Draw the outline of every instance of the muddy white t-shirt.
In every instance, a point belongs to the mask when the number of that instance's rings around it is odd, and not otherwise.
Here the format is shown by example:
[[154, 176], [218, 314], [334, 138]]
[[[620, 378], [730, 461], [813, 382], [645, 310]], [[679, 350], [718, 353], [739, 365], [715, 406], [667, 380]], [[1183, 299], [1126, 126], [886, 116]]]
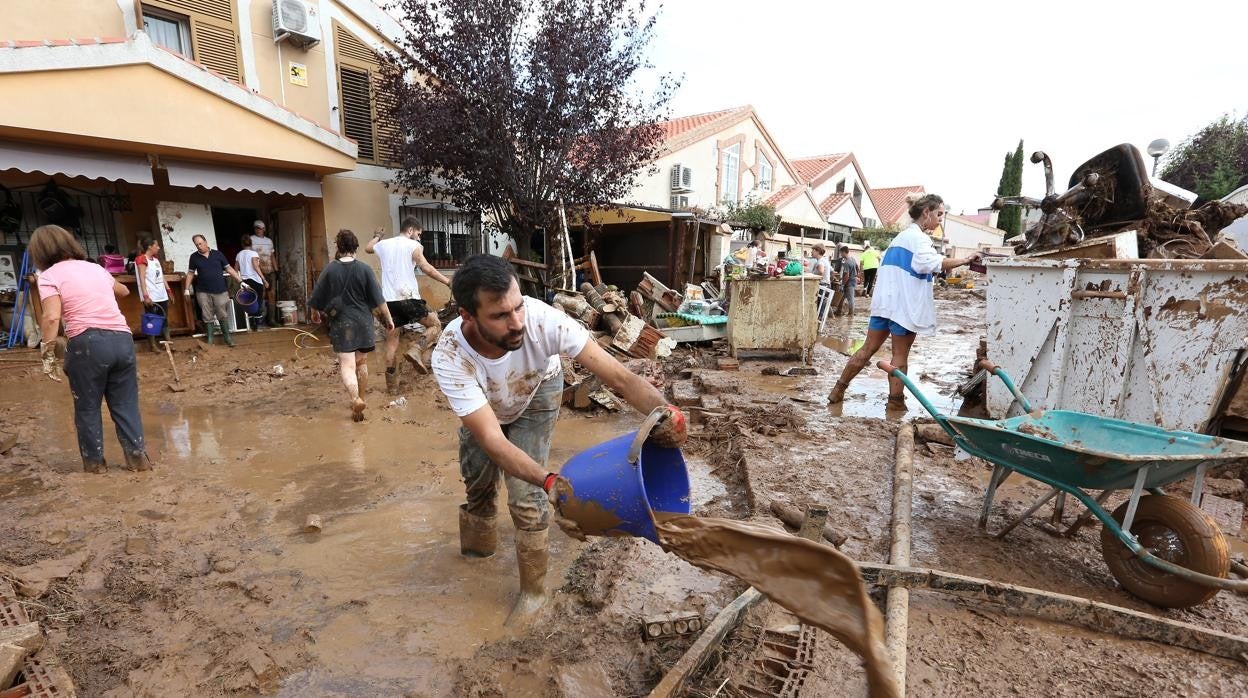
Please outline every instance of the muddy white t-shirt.
[[414, 270], [413, 254], [418, 250], [423, 250], [422, 243], [401, 234], [378, 242], [374, 245], [373, 250], [378, 256], [381, 268], [381, 287], [386, 301], [397, 301], [407, 299], [421, 299], [419, 286]]
[[576, 357], [591, 339], [589, 331], [561, 311], [533, 298], [525, 297], [525, 339], [520, 349], [509, 352], [499, 359], [484, 358], [472, 348], [462, 334], [462, 319], [457, 318], [448, 324], [432, 354], [432, 369], [439, 385], [457, 416], [464, 417], [487, 405], [491, 406], [500, 424], [508, 424], [520, 417], [531, 401], [541, 383], [562, 371], [559, 354]]

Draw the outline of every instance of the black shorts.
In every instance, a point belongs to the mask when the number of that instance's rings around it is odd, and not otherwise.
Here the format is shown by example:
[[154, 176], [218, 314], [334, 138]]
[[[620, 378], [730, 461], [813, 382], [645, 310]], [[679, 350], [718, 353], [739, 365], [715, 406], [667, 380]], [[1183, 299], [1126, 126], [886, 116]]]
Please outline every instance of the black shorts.
[[422, 299], [404, 299], [397, 301], [388, 301], [387, 305], [395, 327], [401, 327], [423, 320], [429, 313], [426, 302]]

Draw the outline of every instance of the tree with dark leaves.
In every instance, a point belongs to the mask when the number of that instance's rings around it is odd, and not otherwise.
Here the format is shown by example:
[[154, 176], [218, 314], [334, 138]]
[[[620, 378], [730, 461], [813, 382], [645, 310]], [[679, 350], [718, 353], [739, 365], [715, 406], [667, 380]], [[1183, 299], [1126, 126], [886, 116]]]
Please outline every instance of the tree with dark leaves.
[[1161, 179], [1194, 192], [1206, 200], [1219, 199], [1248, 181], [1248, 117], [1237, 119], [1224, 115], [1187, 139], [1168, 155], [1161, 173]]
[[479, 211], [516, 241], [520, 258], [528, 256], [535, 234], [547, 231], [546, 249], [556, 249], [560, 206], [610, 205], [628, 197], [641, 173], [648, 173], [663, 139], [660, 126], [676, 83], [668, 76], [656, 76], [653, 89], [639, 89], [656, 18], [632, 0], [397, 0], [396, 5], [410, 31], [383, 77], [382, 89], [390, 93], [399, 136], [400, 170], [393, 185], [403, 191], [436, 191], [464, 210]]

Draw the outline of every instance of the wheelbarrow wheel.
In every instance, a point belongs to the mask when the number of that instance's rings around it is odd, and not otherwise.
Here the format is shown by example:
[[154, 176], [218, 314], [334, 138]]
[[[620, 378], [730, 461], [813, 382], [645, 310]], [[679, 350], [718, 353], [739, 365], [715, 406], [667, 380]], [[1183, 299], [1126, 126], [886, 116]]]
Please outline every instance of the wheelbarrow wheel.
[[[1140, 498], [1131, 531], [1142, 546], [1158, 557], [1193, 571], [1216, 577], [1226, 578], [1229, 570], [1229, 548], [1226, 540], [1214, 521], [1205, 513], [1185, 499], [1172, 496], [1148, 495]], [[1106, 527], [1102, 527], [1101, 536], [1102, 553], [1112, 574], [1127, 591], [1155, 605], [1170, 608], [1184, 608], [1200, 604], [1214, 596], [1219, 590], [1160, 570], [1139, 559]], [[1123, 522], [1128, 505], [1125, 501], [1112, 515], [1117, 522]]]

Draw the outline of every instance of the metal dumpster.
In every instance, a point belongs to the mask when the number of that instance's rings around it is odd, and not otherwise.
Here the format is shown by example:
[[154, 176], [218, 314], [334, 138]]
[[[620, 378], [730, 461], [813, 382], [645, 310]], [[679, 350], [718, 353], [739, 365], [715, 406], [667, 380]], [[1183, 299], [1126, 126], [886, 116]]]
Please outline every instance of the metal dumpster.
[[[1037, 408], [1061, 408], [1156, 425], [1166, 429], [1204, 432], [1214, 418], [1241, 350], [1248, 342], [1248, 261], [1196, 260], [1063, 260], [1011, 259], [988, 263], [987, 357], [1016, 378], [1022, 391]], [[995, 418], [1021, 413], [1005, 385], [990, 381], [987, 393], [987, 410]]]
[[806, 358], [818, 337], [818, 325], [816, 296], [819, 286], [819, 277], [804, 275], [759, 279], [740, 279], [729, 282], [730, 305], [728, 315], [727, 338], [734, 357], [780, 357]]

